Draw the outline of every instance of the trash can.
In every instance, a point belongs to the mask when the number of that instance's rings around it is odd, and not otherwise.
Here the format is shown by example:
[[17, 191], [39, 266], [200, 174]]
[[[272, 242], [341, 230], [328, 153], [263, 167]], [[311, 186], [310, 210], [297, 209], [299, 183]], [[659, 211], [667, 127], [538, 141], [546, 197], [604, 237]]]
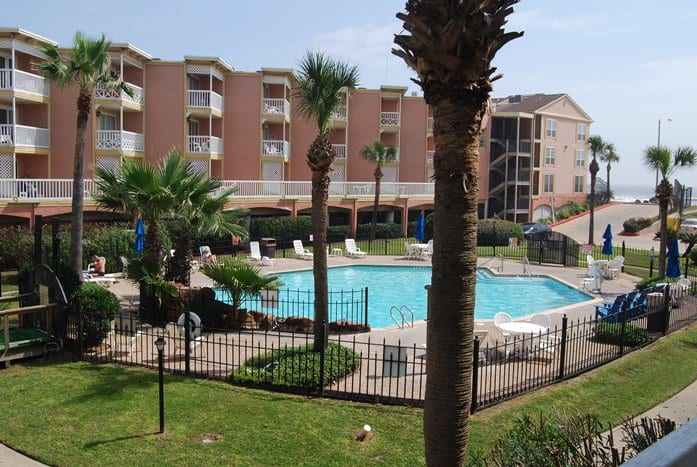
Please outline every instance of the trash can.
[[275, 238], [260, 238], [260, 251], [261, 255], [272, 259], [275, 258], [275, 255], [277, 243]]
[[666, 333], [670, 315], [670, 308], [665, 306], [665, 299], [663, 293], [648, 293], [648, 301], [647, 330], [650, 332], [658, 332], [664, 334]]

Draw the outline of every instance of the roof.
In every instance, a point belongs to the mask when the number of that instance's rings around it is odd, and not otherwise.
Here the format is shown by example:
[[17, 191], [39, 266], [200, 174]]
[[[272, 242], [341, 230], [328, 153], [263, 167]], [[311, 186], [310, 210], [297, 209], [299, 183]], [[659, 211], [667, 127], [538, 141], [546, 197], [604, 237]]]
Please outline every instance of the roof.
[[532, 113], [539, 110], [558, 99], [564, 96], [564, 94], [534, 94], [530, 95], [514, 95], [503, 98], [496, 98], [492, 99], [495, 112], [509, 112]]

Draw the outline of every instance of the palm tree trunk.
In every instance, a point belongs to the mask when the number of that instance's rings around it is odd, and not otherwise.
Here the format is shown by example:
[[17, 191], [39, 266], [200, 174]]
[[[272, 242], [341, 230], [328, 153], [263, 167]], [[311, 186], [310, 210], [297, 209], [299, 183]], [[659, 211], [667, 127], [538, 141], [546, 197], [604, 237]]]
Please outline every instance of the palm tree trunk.
[[176, 236], [175, 251], [175, 255], [171, 258], [169, 270], [167, 272], [166, 279], [188, 286], [190, 285], [190, 269], [191, 259], [189, 250], [190, 236], [187, 232], [181, 232]]
[[471, 381], [476, 270], [477, 207], [479, 143], [481, 123], [485, 101], [480, 94], [463, 93], [461, 89], [450, 89], [447, 85], [431, 93], [425, 91], [427, 102], [433, 107], [436, 150], [434, 164], [435, 191], [434, 240], [431, 299], [427, 333], [428, 360], [424, 420], [424, 438], [428, 465], [464, 465], [469, 429], [469, 415], [471, 399]]
[[665, 178], [663, 178], [658, 186], [656, 194], [658, 199], [659, 205], [660, 231], [660, 241], [659, 254], [658, 275], [659, 279], [663, 279], [665, 276], [666, 264], [666, 250], [668, 246], [667, 225], [668, 205], [672, 196], [672, 187], [669, 181]]
[[74, 157], [73, 187], [72, 198], [71, 223], [70, 260], [71, 268], [78, 277], [82, 277], [83, 264], [82, 259], [82, 253], [84, 198], [84, 151], [88, 119], [91, 108], [91, 94], [88, 92], [81, 92], [78, 98], [77, 105], [77, 112], [76, 137]]
[[592, 160], [589, 168], [591, 176], [590, 192], [589, 207], [589, 237], [588, 244], [593, 246], [594, 242], [594, 217], [595, 195], [595, 190], [597, 174], [599, 170], [599, 167], [595, 156]]
[[375, 240], [375, 234], [380, 194], [380, 185], [382, 176], [382, 172], [379, 165], [378, 165], [375, 170], [374, 174], [375, 178], [375, 191], [373, 209], [371, 222], [370, 237], [371, 241]]
[[312, 207], [313, 229], [313, 265], [315, 298], [314, 309], [315, 320], [314, 327], [314, 343], [313, 348], [316, 353], [325, 349], [326, 341], [323, 325], [328, 319], [328, 294], [327, 261], [328, 196], [330, 180], [328, 170], [318, 169], [313, 169], [312, 176]]
[[145, 238], [145, 253], [153, 262], [153, 264], [159, 264], [161, 267], [162, 261], [162, 247], [160, 239], [160, 227], [156, 220], [147, 220], [147, 230]]
[[609, 162], [608, 163], [606, 169], [607, 176], [606, 193], [606, 202], [608, 205], [611, 201], [610, 180], [610, 174], [611, 166]]

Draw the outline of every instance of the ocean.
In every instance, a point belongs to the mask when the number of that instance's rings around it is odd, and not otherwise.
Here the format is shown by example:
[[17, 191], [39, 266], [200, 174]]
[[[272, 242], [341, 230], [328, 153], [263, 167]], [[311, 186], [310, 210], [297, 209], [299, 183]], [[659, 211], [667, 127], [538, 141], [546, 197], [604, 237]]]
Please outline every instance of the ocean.
[[[611, 189], [614, 194], [613, 200], [619, 202], [627, 202], [631, 203], [637, 200], [646, 201], [655, 196], [655, 186], [637, 185], [632, 185], [612, 184]], [[697, 205], [697, 187], [693, 188], [691, 205], [693, 206]]]

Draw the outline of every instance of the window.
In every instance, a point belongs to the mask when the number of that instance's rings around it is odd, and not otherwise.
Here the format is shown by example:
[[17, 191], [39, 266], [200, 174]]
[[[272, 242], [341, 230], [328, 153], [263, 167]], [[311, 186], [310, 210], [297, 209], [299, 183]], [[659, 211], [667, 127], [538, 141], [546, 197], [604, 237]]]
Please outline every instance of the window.
[[479, 142], [479, 147], [481, 148], [485, 148], [485, 144], [486, 132], [484, 131], [482, 131]]
[[585, 150], [583, 149], [576, 149], [576, 167], [578, 167], [585, 168], [586, 164], [585, 155]]
[[99, 120], [99, 130], [104, 131], [114, 131], [117, 129], [116, 122], [116, 116], [107, 114], [101, 112], [98, 118]]
[[545, 165], [551, 166], [555, 164], [556, 148], [553, 146], [547, 146], [545, 152]]
[[199, 90], [200, 88], [200, 81], [198, 77], [193, 75], [188, 75], [189, 90]]
[[587, 128], [586, 124], [580, 123], [577, 126], [577, 140], [580, 141], [586, 141], [587, 137], [586, 130], [587, 132]]
[[199, 134], [199, 123], [198, 121], [193, 119], [189, 119], [188, 122], [189, 136], [198, 136]]
[[556, 120], [548, 118], [546, 120], [546, 136], [552, 138], [556, 138]]
[[583, 193], [584, 183], [584, 176], [575, 176], [574, 179], [574, 192], [577, 193]]
[[4, 108], [0, 107], [0, 124], [6, 124], [8, 125], [13, 123], [13, 117], [12, 110], [8, 108]]
[[544, 183], [543, 192], [548, 192], [550, 193], [554, 191], [554, 175], [552, 174], [546, 174], [544, 177]]

